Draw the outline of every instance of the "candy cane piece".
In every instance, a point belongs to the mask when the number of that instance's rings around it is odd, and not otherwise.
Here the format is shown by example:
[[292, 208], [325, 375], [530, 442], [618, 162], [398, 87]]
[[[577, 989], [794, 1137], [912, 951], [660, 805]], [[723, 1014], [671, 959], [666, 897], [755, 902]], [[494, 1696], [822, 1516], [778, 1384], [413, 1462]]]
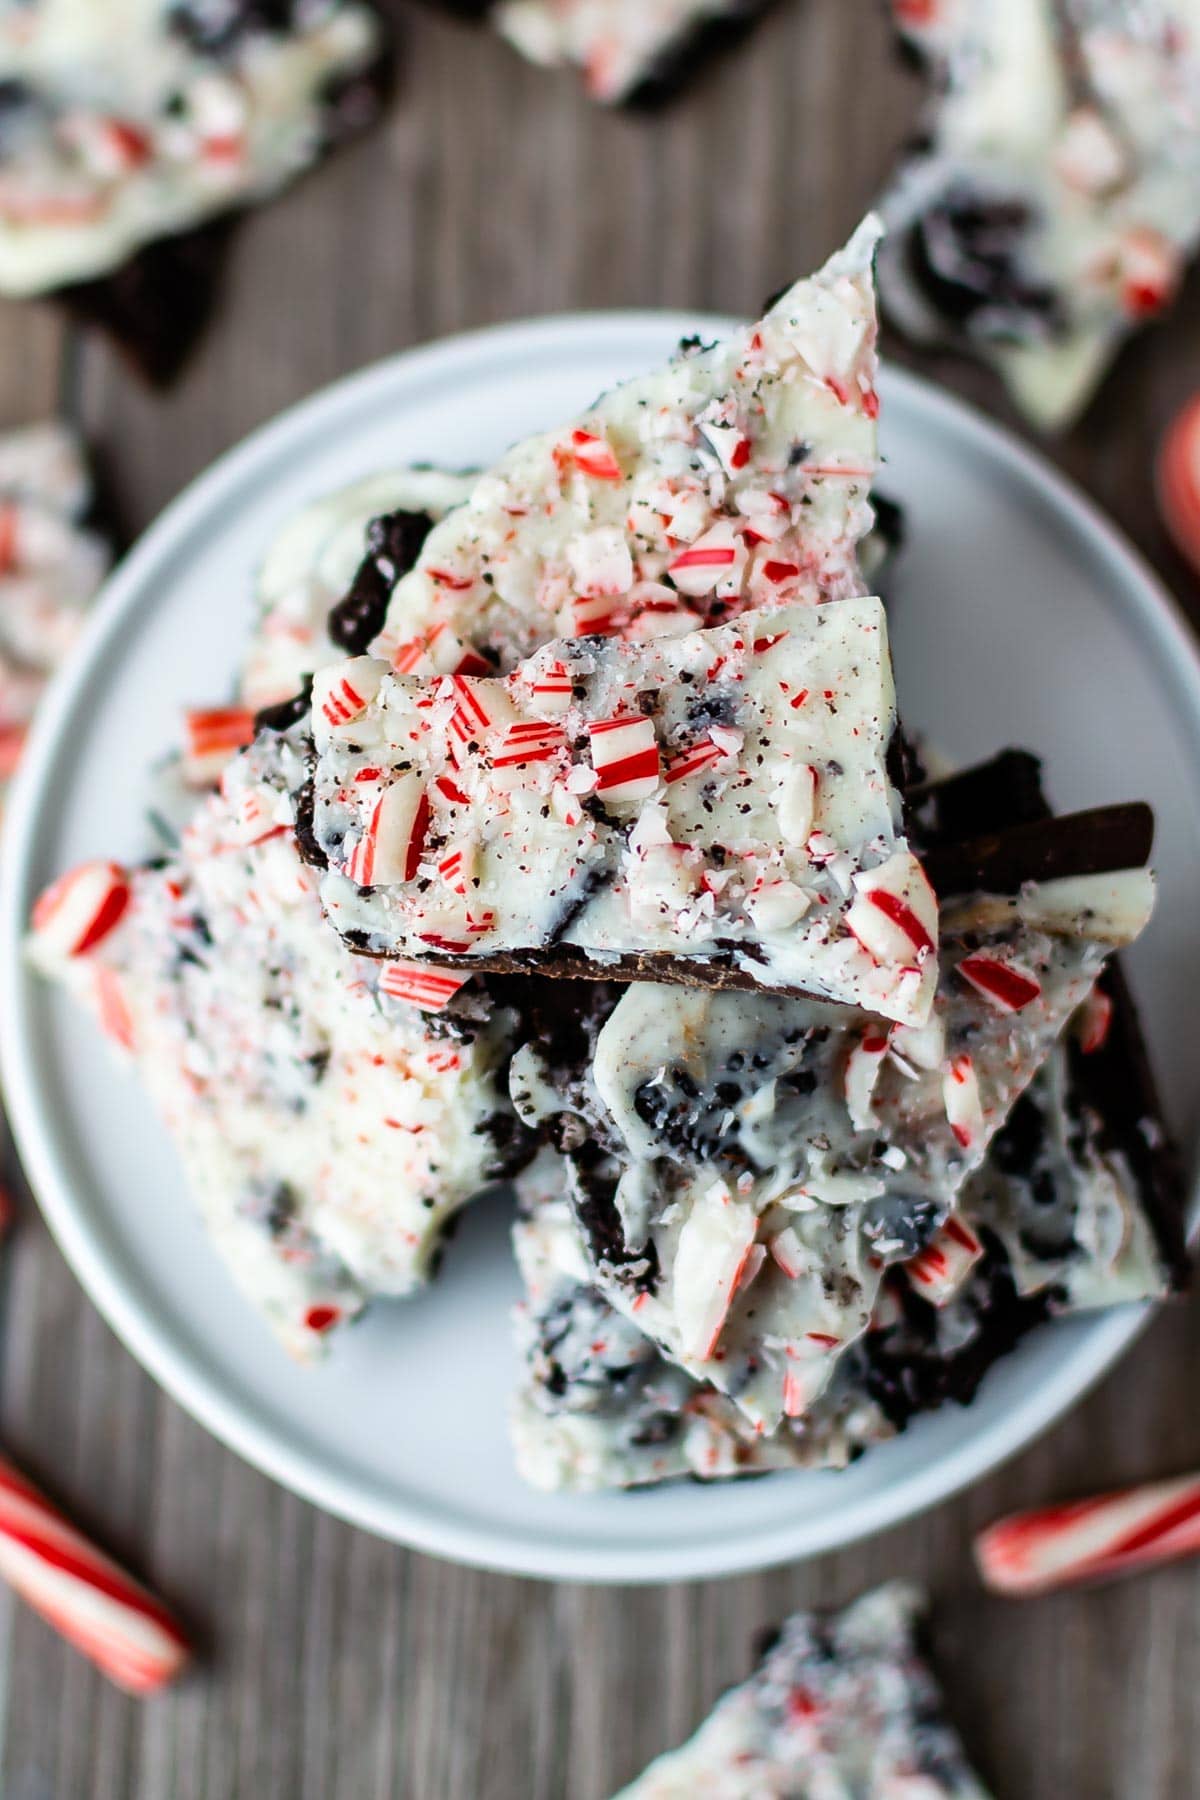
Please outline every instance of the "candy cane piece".
[[208, 787], [216, 782], [226, 764], [237, 750], [249, 744], [254, 737], [254, 713], [247, 708], [230, 708], [185, 711], [184, 718], [182, 769], [186, 784], [195, 787]]
[[318, 672], [314, 678], [312, 703], [314, 715], [324, 720], [329, 732], [336, 732], [360, 718], [378, 692], [387, 666], [369, 656], [348, 659]]
[[80, 957], [93, 951], [121, 921], [131, 899], [131, 888], [125, 872], [117, 865], [106, 861], [92, 861], [81, 864], [62, 876], [41, 894], [32, 912], [32, 927], [43, 947], [67, 957]]
[[1115, 1577], [1200, 1551], [1200, 1473], [1125, 1489], [1083, 1501], [1027, 1511], [1005, 1517], [980, 1534], [975, 1543], [975, 1558], [985, 1584], [995, 1592], [1016, 1596], [1039, 1594], [1063, 1585]]
[[622, 477], [621, 467], [607, 439], [580, 429], [574, 429], [571, 439], [571, 456], [577, 468], [584, 474], [598, 480], [619, 481]]
[[962, 1218], [952, 1214], [923, 1248], [903, 1265], [909, 1280], [922, 1297], [938, 1308], [945, 1305], [959, 1292], [969, 1273], [983, 1256], [983, 1246], [975, 1234]]
[[1041, 996], [1041, 985], [1031, 974], [1014, 963], [981, 953], [974, 953], [959, 961], [957, 972], [962, 979], [1002, 1014], [1016, 1014]]
[[593, 769], [597, 777], [597, 793], [609, 801], [634, 801], [648, 798], [656, 791], [659, 782], [660, 762], [653, 720], [639, 715], [623, 715], [588, 724]]
[[418, 962], [397, 961], [386, 963], [379, 980], [379, 993], [409, 1003], [424, 1011], [439, 1012], [467, 982], [471, 976], [452, 973]]
[[978, 1080], [970, 1055], [960, 1055], [952, 1058], [943, 1080], [943, 1096], [947, 1119], [954, 1137], [962, 1148], [970, 1150], [977, 1147], [985, 1129], [985, 1123]]
[[938, 916], [936, 899], [926, 878], [907, 855], [897, 851], [875, 869], [854, 875], [856, 898], [846, 914], [846, 926], [872, 957], [885, 964], [911, 958], [920, 963], [934, 951]]
[[9, 1463], [0, 1460], [0, 1573], [25, 1601], [94, 1662], [112, 1680], [132, 1693], [147, 1694], [174, 1680], [190, 1656], [187, 1642], [166, 1608], [75, 1529], [58, 1510]]

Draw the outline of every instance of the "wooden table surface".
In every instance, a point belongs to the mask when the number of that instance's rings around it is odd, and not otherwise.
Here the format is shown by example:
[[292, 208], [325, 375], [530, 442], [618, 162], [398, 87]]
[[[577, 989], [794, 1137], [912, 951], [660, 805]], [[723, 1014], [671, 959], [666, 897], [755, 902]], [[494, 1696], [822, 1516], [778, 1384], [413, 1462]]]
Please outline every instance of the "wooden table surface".
[[[102, 1324], [27, 1204], [4, 1267], [0, 1442], [178, 1605], [205, 1648], [198, 1670], [175, 1691], [146, 1704], [121, 1697], [28, 1612], [0, 1593], [0, 1789], [7, 1800], [601, 1800], [694, 1726], [724, 1686], [745, 1672], [752, 1633], [797, 1603], [845, 1600], [871, 1581], [904, 1572], [933, 1589], [941, 1670], [969, 1744], [1000, 1800], [1181, 1800], [1200, 1791], [1200, 1561], [1101, 1591], [1017, 1606], [984, 1598], [967, 1561], [971, 1533], [1003, 1508], [1200, 1464], [1200, 1309], [1174, 1304], [1098, 1391], [1034, 1448], [969, 1493], [871, 1542], [799, 1567], [714, 1583], [627, 1590], [548, 1585], [470, 1572], [390, 1546], [324, 1516], [242, 1464], [164, 1397]], [[753, 312], [764, 296], [825, 256], [871, 200], [912, 120], [918, 84], [893, 60], [875, 0], [786, 0], [740, 51], [668, 113], [651, 121], [601, 115], [569, 79], [529, 70], [494, 39], [414, 10], [405, 20], [401, 97], [384, 125], [242, 229], [219, 318], [181, 383], [164, 397], [138, 387], [102, 343], [70, 334], [49, 307], [0, 310], [0, 423], [21, 423], [64, 405], [102, 453], [130, 531], [140, 530], [182, 485], [253, 426], [337, 375], [399, 348], [485, 322], [562, 309], [657, 305]], [[1200, 379], [1200, 294], [1195, 281], [1171, 321], [1130, 348], [1086, 422], [1053, 453], [1131, 534], [1200, 620], [1200, 589], [1167, 545], [1153, 509], [1150, 460], [1161, 426]], [[983, 373], [927, 358], [919, 365], [1006, 417]]]

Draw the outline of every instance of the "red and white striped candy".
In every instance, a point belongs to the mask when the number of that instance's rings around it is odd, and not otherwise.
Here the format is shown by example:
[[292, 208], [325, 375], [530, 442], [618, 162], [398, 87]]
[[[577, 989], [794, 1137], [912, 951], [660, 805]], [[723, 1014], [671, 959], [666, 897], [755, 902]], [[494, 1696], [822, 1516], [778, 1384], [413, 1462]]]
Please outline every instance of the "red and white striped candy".
[[275, 816], [279, 798], [275, 790], [263, 784], [238, 788], [232, 796], [228, 809], [228, 824], [231, 837], [238, 844], [248, 847], [263, 841], [286, 829]]
[[660, 761], [653, 721], [639, 715], [624, 715], [596, 722], [588, 726], [592, 766], [597, 777], [597, 793], [608, 801], [634, 801], [648, 798], [657, 790], [660, 777]]
[[392, 653], [391, 664], [394, 671], [403, 674], [420, 674], [427, 675], [432, 672], [432, 661], [429, 656], [426, 641], [422, 636], [400, 642]]
[[459, 920], [453, 922], [461, 935], [440, 929], [424, 929], [416, 934], [419, 940], [435, 952], [458, 955], [470, 953], [475, 947], [471, 939], [491, 931], [495, 923], [495, 913], [489, 909], [478, 915], [472, 915], [469, 911]]
[[204, 710], [190, 710], [184, 713], [184, 736], [182, 766], [185, 781], [196, 788], [214, 785], [233, 753], [252, 742], [254, 733], [254, 713], [246, 708], [219, 708]]
[[975, 1557], [985, 1585], [996, 1592], [1012, 1596], [1036, 1595], [1064, 1585], [1116, 1577], [1200, 1551], [1200, 1476], [1195, 1474], [1122, 1490], [1078, 1502], [1031, 1510], [1001, 1519], [976, 1538]]
[[593, 528], [574, 537], [567, 546], [567, 558], [575, 586], [582, 595], [612, 597], [627, 594], [634, 582], [635, 573], [632, 555], [623, 532], [619, 528], [606, 526]]
[[791, 1280], [797, 1279], [811, 1266], [795, 1230], [789, 1225], [773, 1236], [769, 1243], [769, 1254], [786, 1277]]
[[978, 1147], [984, 1134], [985, 1124], [977, 1075], [969, 1054], [953, 1057], [943, 1080], [943, 1098], [948, 1122], [955, 1138], [961, 1147], [969, 1150]]
[[790, 880], [765, 883], [751, 894], [747, 902], [747, 908], [757, 928], [764, 933], [786, 930], [796, 923], [811, 907], [811, 896], [806, 890]]
[[471, 977], [447, 971], [418, 962], [396, 961], [386, 964], [379, 978], [379, 992], [428, 1012], [440, 1011]]
[[1138, 320], [1154, 316], [1164, 310], [1174, 297], [1179, 287], [1183, 268], [1183, 255], [1179, 247], [1161, 233], [1151, 228], [1139, 227], [1128, 232], [1123, 240], [1119, 255], [1122, 306], [1129, 317]]
[[1160, 507], [1165, 523], [1182, 552], [1200, 572], [1200, 395], [1196, 395], [1176, 418], [1163, 441], [1157, 468], [1157, 486]]
[[478, 677], [491, 675], [492, 670], [486, 659], [468, 643], [454, 632], [444, 621], [432, 627], [425, 641], [425, 650], [436, 673]]
[[805, 1347], [790, 1346], [787, 1352], [788, 1359], [783, 1381], [782, 1404], [785, 1416], [793, 1419], [803, 1417], [825, 1388], [829, 1375], [828, 1353], [839, 1348], [841, 1340], [828, 1333], [805, 1333]]
[[420, 777], [411, 771], [399, 775], [377, 798], [362, 834], [351, 853], [346, 866], [346, 875], [360, 887], [411, 881], [416, 875], [430, 819], [430, 804]]
[[847, 1060], [844, 1082], [846, 1104], [851, 1121], [856, 1130], [868, 1130], [875, 1122], [873, 1099], [881, 1068], [889, 1047], [887, 1031], [869, 1027], [851, 1050]]
[[1016, 1014], [1041, 996], [1041, 985], [1031, 974], [1014, 963], [981, 953], [974, 953], [960, 961], [956, 972], [1000, 1013]]
[[469, 797], [460, 784], [447, 774], [435, 777], [432, 786], [442, 800], [454, 805], [470, 805]]
[[473, 842], [467, 841], [448, 850], [437, 862], [438, 873], [445, 884], [456, 894], [465, 897], [475, 872], [476, 862], [476, 848]]
[[677, 1314], [683, 1355], [703, 1362], [713, 1356], [735, 1297], [743, 1281], [754, 1250], [758, 1220], [751, 1207], [730, 1201], [718, 1183], [713, 1191], [703, 1196], [682, 1228], [674, 1265]]
[[925, 876], [904, 853], [896, 853], [875, 869], [854, 876], [856, 898], [846, 914], [846, 926], [872, 957], [885, 964], [910, 960], [921, 963], [934, 951], [938, 917], [937, 902]]
[[528, 764], [554, 760], [566, 751], [566, 737], [564, 727], [555, 721], [535, 719], [526, 721], [517, 721], [507, 727], [492, 757], [492, 769], [518, 768]]
[[950, 1301], [959, 1291], [967, 1276], [983, 1255], [983, 1245], [964, 1220], [952, 1213], [926, 1246], [903, 1266], [914, 1288], [927, 1300], [939, 1307]]
[[724, 425], [702, 422], [699, 427], [700, 433], [713, 451], [725, 473], [732, 476], [749, 464], [752, 453], [751, 440], [735, 425]]
[[721, 520], [672, 559], [667, 571], [677, 590], [691, 597], [701, 597], [712, 592], [721, 582], [732, 577], [740, 559], [745, 557], [745, 548], [733, 525], [729, 521]]
[[455, 703], [450, 721], [451, 749], [453, 755], [455, 742], [464, 749], [477, 744], [493, 730], [506, 724], [513, 718], [513, 708], [497, 681], [485, 681], [456, 674], [449, 680]]
[[810, 764], [796, 764], [781, 776], [776, 804], [776, 815], [780, 831], [787, 841], [796, 845], [807, 844], [812, 832], [815, 814], [818, 777], [817, 772]]
[[579, 471], [595, 480], [619, 481], [622, 477], [621, 467], [611, 446], [606, 439], [577, 428], [571, 435], [571, 457]]
[[571, 704], [573, 686], [569, 670], [563, 662], [555, 660], [543, 666], [533, 679], [530, 690], [542, 712], [555, 715], [565, 713]]
[[115, 1682], [132, 1693], [147, 1694], [174, 1680], [189, 1659], [189, 1646], [168, 1611], [114, 1562], [81, 1535], [49, 1501], [7, 1462], [0, 1461], [0, 1573], [22, 1598]]
[[688, 749], [680, 752], [666, 762], [662, 772], [664, 783], [672, 785], [701, 771], [722, 760], [727, 753], [712, 737], [706, 736]]
[[385, 670], [383, 664], [369, 657], [352, 658], [317, 672], [313, 685], [313, 712], [324, 720], [331, 730], [337, 730], [361, 717], [378, 691]]
[[135, 1047], [135, 1033], [133, 1019], [126, 1001], [121, 979], [115, 970], [102, 963], [96, 963], [91, 970], [94, 1000], [99, 1024], [106, 1035], [123, 1049], [131, 1053]]
[[33, 908], [32, 927], [43, 945], [67, 957], [83, 956], [94, 950], [119, 923], [129, 903], [132, 892], [126, 874], [118, 865], [103, 861], [93, 861], [82, 864], [62, 876], [43, 892]]
[[571, 631], [573, 636], [611, 636], [617, 634], [619, 627], [612, 596], [603, 595], [575, 596], [571, 602]]

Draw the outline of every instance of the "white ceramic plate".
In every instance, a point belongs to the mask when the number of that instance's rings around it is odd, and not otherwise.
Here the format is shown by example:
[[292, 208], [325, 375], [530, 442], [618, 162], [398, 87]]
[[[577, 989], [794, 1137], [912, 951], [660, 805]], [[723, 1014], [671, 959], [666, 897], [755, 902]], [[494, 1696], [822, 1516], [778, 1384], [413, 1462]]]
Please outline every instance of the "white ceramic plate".
[[[136, 857], [145, 846], [146, 765], [174, 741], [180, 705], [223, 697], [248, 619], [251, 572], [271, 532], [298, 504], [382, 465], [425, 458], [462, 466], [488, 459], [518, 436], [568, 417], [607, 384], [656, 364], [685, 332], [717, 333], [727, 321], [650, 313], [542, 320], [472, 335], [392, 359], [304, 403], [223, 459], [162, 516], [111, 581], [80, 653], [45, 707], [12, 805], [3, 856], [0, 1027], [7, 1094], [25, 1165], [59, 1242], [91, 1296], [135, 1355], [177, 1399], [233, 1449], [321, 1506], [384, 1535], [457, 1559], [540, 1576], [623, 1581], [704, 1577], [812, 1554], [889, 1525], [977, 1477], [1042, 1430], [1106, 1368], [1139, 1329], [1140, 1309], [1043, 1331], [994, 1371], [973, 1406], [931, 1417], [841, 1474], [781, 1475], [747, 1484], [578, 1499], [531, 1493], [516, 1477], [505, 1437], [505, 1402], [515, 1374], [506, 1316], [517, 1290], [499, 1204], [468, 1214], [436, 1289], [405, 1305], [377, 1306], [316, 1371], [293, 1367], [234, 1290], [191, 1215], [173, 1153], [135, 1084], [63, 998], [31, 979], [20, 963], [20, 931], [37, 888], [63, 867], [94, 854]], [[883, 384], [888, 489], [908, 507], [913, 534], [894, 588], [898, 686], [906, 719], [964, 761], [1016, 742], [1045, 754], [1055, 798], [1063, 806], [1147, 796], [1159, 813], [1160, 912], [1132, 965], [1174, 1121], [1186, 1122], [1191, 1157], [1200, 1116], [1200, 1060], [1193, 1054], [1200, 882], [1200, 669], [1189, 639], [1157, 585], [1093, 512], [1043, 465], [973, 414], [911, 378], [892, 371]]]

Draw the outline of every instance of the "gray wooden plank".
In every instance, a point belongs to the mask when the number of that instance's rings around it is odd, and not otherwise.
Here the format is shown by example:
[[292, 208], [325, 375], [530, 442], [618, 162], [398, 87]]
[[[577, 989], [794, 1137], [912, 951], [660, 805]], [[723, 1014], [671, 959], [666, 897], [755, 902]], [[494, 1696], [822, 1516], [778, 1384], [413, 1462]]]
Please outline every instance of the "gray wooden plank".
[[[985, 1598], [968, 1570], [971, 1532], [1002, 1509], [1110, 1481], [1200, 1464], [1200, 1419], [1181, 1400], [1181, 1375], [1198, 1367], [1200, 1311], [1182, 1304], [1156, 1323], [1119, 1370], [1060, 1427], [968, 1495], [879, 1538], [813, 1564], [722, 1582], [618, 1592], [508, 1580], [417, 1557], [322, 1517], [229, 1455], [159, 1393], [97, 1320], [40, 1225], [26, 1221], [4, 1272], [3, 1440], [102, 1536], [178, 1603], [202, 1642], [198, 1670], [175, 1691], [147, 1704], [120, 1697], [35, 1619], [0, 1592], [0, 1678], [9, 1669], [0, 1758], [3, 1792], [15, 1800], [408, 1800], [600, 1800], [695, 1725], [723, 1687], [747, 1671], [753, 1634], [795, 1604], [844, 1600], [870, 1581], [905, 1572], [930, 1583], [938, 1602], [937, 1640], [954, 1705], [999, 1796], [1183, 1800], [1199, 1767], [1200, 1568], [1178, 1567], [1118, 1588], [1020, 1607]], [[529, 70], [489, 36], [415, 12], [408, 23], [404, 94], [384, 128], [250, 222], [236, 244], [221, 318], [180, 385], [165, 397], [138, 389], [104, 346], [90, 341], [79, 363], [81, 416], [109, 454], [130, 522], [143, 525], [182, 484], [252, 426], [331, 377], [412, 342], [494, 320], [573, 307], [672, 305], [745, 311], [831, 247], [868, 201], [911, 119], [917, 86], [894, 65], [872, 0], [798, 0], [768, 18], [749, 47], [659, 119], [610, 118], [583, 103], [572, 79]], [[1200, 384], [1196, 286], [1173, 320], [1130, 350], [1096, 410], [1055, 454], [1138, 540], [1200, 617], [1200, 590], [1167, 546], [1153, 507], [1149, 445], [1178, 400]], [[0, 423], [37, 415], [59, 392], [62, 337], [48, 309], [6, 307], [0, 315]], [[1009, 412], [984, 374], [887, 340], [889, 348], [1006, 418]]]

